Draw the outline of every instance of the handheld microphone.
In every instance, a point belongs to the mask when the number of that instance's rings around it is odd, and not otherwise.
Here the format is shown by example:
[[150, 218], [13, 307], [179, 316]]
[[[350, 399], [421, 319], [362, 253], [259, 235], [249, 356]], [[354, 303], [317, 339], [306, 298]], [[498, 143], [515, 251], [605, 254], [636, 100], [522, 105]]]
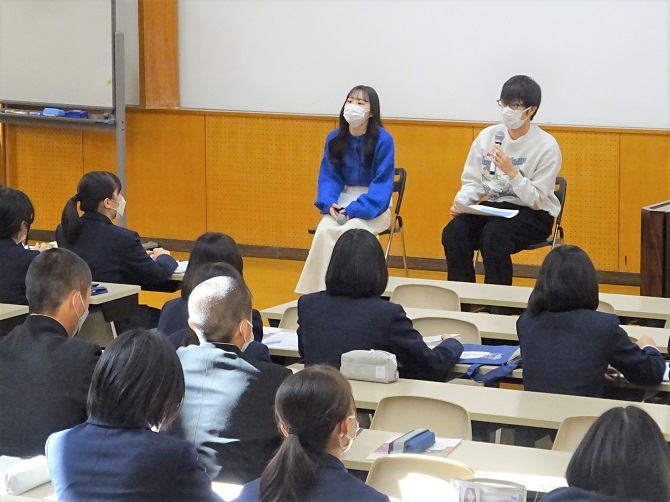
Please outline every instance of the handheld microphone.
[[347, 219], [346, 215], [343, 210], [342, 212], [339, 213], [336, 219], [336, 222], [340, 225], [344, 225], [347, 221]]
[[[502, 142], [504, 138], [504, 134], [502, 131], [498, 131], [495, 135], [495, 145], [500, 146], [502, 145]], [[489, 171], [490, 175], [494, 175], [496, 167], [492, 159], [491, 161]]]

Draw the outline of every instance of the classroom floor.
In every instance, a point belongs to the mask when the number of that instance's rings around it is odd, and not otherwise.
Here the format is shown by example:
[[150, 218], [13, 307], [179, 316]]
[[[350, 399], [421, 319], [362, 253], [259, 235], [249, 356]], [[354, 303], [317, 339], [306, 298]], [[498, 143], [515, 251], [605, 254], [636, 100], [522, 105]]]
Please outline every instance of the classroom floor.
[[[284, 260], [246, 257], [244, 261], [244, 276], [253, 295], [253, 307], [260, 310], [293, 300], [298, 298], [298, 294], [293, 292], [305, 262], [292, 260]], [[140, 295], [140, 302], [160, 309], [167, 300], [177, 297], [180, 293], [156, 293], [142, 291]], [[600, 292], [639, 295], [639, 287], [610, 285], [600, 285]], [[446, 273], [422, 270], [410, 270], [409, 277], [435, 279], [446, 279]], [[519, 278], [514, 278], [514, 285], [533, 287], [535, 279]], [[391, 276], [403, 276], [403, 269], [388, 269]], [[175, 258], [186, 259], [187, 255], [180, 255]], [[483, 282], [483, 276], [477, 276], [478, 282]]]

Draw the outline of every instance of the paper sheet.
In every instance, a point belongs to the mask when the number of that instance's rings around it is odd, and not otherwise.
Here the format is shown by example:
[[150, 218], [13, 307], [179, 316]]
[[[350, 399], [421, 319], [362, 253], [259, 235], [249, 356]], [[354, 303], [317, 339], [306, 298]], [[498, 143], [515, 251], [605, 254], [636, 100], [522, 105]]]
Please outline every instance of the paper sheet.
[[[459, 445], [461, 441], [461, 439], [436, 438], [435, 444], [422, 453], [424, 455], [440, 457], [447, 457], [451, 451]], [[368, 460], [372, 460], [384, 457], [389, 456], [388, 449], [390, 442], [391, 442], [401, 436], [403, 434], [396, 434], [389, 438], [389, 440], [381, 445], [367, 457]]]
[[455, 208], [463, 213], [487, 216], [493, 216], [498, 217], [511, 218], [517, 215], [519, 211], [517, 210], [512, 210], [502, 209], [484, 205], [470, 205], [468, 206], [455, 200], [454, 204]]

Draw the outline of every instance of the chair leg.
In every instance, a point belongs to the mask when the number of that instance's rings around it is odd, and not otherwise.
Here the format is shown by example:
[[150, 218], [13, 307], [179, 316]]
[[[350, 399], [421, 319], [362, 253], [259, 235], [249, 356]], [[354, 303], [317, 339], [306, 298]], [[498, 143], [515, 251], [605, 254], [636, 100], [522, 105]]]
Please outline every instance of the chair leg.
[[409, 277], [409, 273], [408, 269], [406, 251], [404, 235], [404, 231], [403, 227], [400, 227], [401, 240], [402, 246], [402, 250], [403, 262], [405, 273], [405, 277]]
[[393, 237], [394, 233], [395, 233], [394, 230], [391, 230], [387, 244], [385, 252], [385, 259], [388, 259], [389, 254]]
[[480, 251], [481, 250], [477, 249], [473, 260], [473, 266], [476, 270], [476, 265], [478, 261], [480, 255]]

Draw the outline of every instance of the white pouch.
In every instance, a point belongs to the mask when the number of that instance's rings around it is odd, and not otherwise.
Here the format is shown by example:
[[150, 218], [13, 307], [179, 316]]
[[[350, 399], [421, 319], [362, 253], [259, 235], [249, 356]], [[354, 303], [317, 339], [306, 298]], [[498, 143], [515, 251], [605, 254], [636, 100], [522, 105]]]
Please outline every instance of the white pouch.
[[340, 370], [343, 375], [349, 379], [369, 381], [384, 383], [395, 382], [398, 378], [398, 367], [395, 355], [385, 351], [377, 350], [356, 350], [345, 353], [341, 357], [341, 366]]

